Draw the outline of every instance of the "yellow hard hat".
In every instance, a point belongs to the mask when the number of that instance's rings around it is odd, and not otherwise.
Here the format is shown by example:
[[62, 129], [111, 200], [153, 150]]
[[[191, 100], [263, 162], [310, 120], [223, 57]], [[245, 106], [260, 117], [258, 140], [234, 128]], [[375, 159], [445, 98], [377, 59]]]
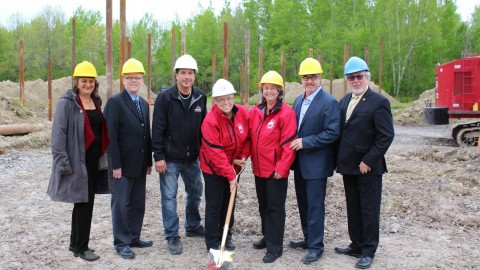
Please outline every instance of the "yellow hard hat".
[[97, 73], [95, 68], [92, 63], [91, 63], [87, 61], [80, 62], [82, 63], [77, 64], [74, 70], [73, 77], [91, 77], [95, 78], [97, 77]]
[[315, 59], [308, 57], [310, 58], [306, 58], [300, 65], [299, 71], [299, 75], [307, 75], [318, 74], [322, 74], [323, 72], [322, 68], [319, 62]]
[[123, 76], [124, 74], [133, 73], [141, 73], [145, 76], [145, 72], [144, 68], [142, 64], [139, 60], [132, 58], [130, 58], [125, 62], [123, 66], [121, 75]]
[[262, 87], [262, 84], [269, 83], [281, 86], [282, 90], [284, 87], [283, 79], [280, 74], [275, 71], [269, 71], [263, 75], [260, 82], [259, 83], [259, 87]]

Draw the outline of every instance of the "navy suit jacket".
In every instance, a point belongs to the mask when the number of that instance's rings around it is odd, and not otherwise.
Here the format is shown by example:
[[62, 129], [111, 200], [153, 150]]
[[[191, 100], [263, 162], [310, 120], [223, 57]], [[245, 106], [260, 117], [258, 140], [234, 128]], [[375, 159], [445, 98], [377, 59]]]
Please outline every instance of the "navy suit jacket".
[[394, 138], [394, 132], [392, 115], [389, 101], [381, 95], [368, 88], [362, 98], [354, 109], [348, 121], [345, 121], [347, 108], [352, 94], [348, 94], [340, 100], [340, 105], [342, 112], [342, 121], [343, 125], [342, 134], [339, 144], [337, 162], [337, 172], [344, 174], [360, 174], [359, 165], [362, 161], [370, 167], [371, 171], [366, 174], [376, 175], [380, 175], [387, 172], [386, 162], [384, 156]]
[[122, 176], [131, 177], [139, 177], [146, 173], [146, 168], [152, 166], [151, 141], [150, 129], [149, 110], [148, 104], [143, 98], [139, 97], [140, 105], [143, 117], [141, 117], [134, 102], [126, 90], [124, 90], [108, 99], [104, 109], [104, 114], [108, 127], [110, 138], [110, 143], [107, 149], [110, 170], [122, 168]]
[[295, 160], [292, 166], [293, 170], [300, 170], [304, 179], [313, 179], [326, 178], [332, 176], [335, 165], [336, 144], [335, 143], [340, 136], [341, 130], [341, 116], [339, 104], [333, 96], [320, 89], [308, 108], [303, 118], [302, 123], [298, 123], [304, 94], [297, 97], [294, 103], [293, 108], [296, 113], [297, 119], [297, 124], [300, 125], [297, 133], [298, 138], [302, 138], [303, 149], [297, 151]]

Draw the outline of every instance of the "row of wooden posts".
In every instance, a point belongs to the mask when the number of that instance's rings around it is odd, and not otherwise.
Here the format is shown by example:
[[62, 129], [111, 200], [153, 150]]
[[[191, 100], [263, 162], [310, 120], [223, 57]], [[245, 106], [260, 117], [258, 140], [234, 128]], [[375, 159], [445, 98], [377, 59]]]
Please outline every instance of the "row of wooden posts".
[[[112, 68], [113, 64], [112, 51], [112, 0], [106, 0], [106, 80], [107, 98], [110, 98], [113, 93], [113, 89]], [[248, 108], [249, 92], [248, 88], [250, 73], [250, 33], [249, 29], [245, 29], [245, 62], [242, 62], [240, 68], [240, 94], [241, 100]], [[126, 36], [126, 0], [120, 0], [120, 44], [119, 67], [120, 72], [124, 62], [132, 56], [130, 39]], [[24, 45], [23, 40], [19, 40], [19, 74], [20, 96], [20, 102], [23, 107], [24, 103]], [[147, 101], [152, 105], [151, 92], [151, 34], [148, 34], [147, 43]], [[224, 37], [223, 78], [228, 80], [228, 24], [224, 22]], [[52, 66], [50, 58], [48, 61], [48, 119], [52, 121]], [[71, 69], [72, 75], [76, 64], [76, 20], [72, 19], [72, 65]], [[171, 35], [172, 43], [171, 61], [173, 67], [176, 60], [176, 30], [172, 29]], [[379, 90], [381, 92], [382, 83], [383, 37], [380, 40]], [[258, 78], [260, 79], [263, 74], [263, 48], [259, 46], [259, 61]], [[216, 68], [217, 54], [212, 54], [212, 83], [216, 81]], [[186, 31], [181, 31], [181, 54], [186, 54]], [[281, 75], [285, 79], [286, 67], [284, 52], [282, 49], [281, 54]], [[344, 44], [344, 63], [348, 60], [349, 52], [349, 44]], [[332, 93], [333, 73], [333, 68], [330, 68], [330, 93]], [[175, 82], [175, 73], [172, 68], [171, 80], [172, 86]], [[317, 60], [322, 64], [322, 53], [318, 51]], [[365, 60], [368, 64], [368, 47], [365, 47]], [[347, 87], [346, 80], [344, 80], [343, 94], [346, 95]], [[313, 57], [314, 49], [310, 48], [308, 53], [309, 57]], [[120, 79], [120, 92], [125, 88], [122, 81]]]

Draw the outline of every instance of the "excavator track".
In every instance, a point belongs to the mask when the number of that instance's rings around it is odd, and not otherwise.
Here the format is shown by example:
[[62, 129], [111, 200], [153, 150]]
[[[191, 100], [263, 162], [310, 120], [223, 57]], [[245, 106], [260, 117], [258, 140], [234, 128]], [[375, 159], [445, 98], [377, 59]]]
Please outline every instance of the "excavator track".
[[473, 122], [465, 123], [456, 125], [452, 129], [452, 136], [456, 141], [459, 146], [466, 147], [477, 146], [480, 135], [480, 121], [475, 121]]

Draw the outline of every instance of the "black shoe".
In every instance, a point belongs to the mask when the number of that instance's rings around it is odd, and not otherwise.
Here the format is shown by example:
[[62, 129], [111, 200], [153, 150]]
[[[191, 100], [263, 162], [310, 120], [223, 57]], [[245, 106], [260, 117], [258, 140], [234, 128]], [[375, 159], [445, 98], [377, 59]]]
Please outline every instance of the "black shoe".
[[232, 251], [235, 250], [236, 246], [233, 243], [231, 239], [227, 239], [225, 245], [226, 250]]
[[309, 251], [302, 259], [302, 262], [305, 264], [310, 264], [316, 261], [321, 257], [322, 253], [319, 254], [312, 252]]
[[362, 256], [357, 262], [355, 265], [356, 268], [362, 269], [366, 269], [370, 268], [373, 262], [373, 257], [366, 256]]
[[273, 263], [276, 259], [280, 257], [281, 255], [274, 254], [269, 252], [267, 252], [267, 254], [263, 257], [262, 261], [265, 263]]
[[178, 255], [183, 253], [183, 247], [180, 241], [180, 237], [179, 236], [176, 236], [172, 237], [168, 237], [167, 240], [167, 245], [169, 252], [173, 255]]
[[126, 246], [117, 251], [117, 253], [121, 258], [126, 259], [133, 259], [135, 257], [135, 253], [131, 250], [129, 246]]
[[302, 240], [291, 240], [290, 242], [290, 246], [294, 248], [299, 248], [308, 249], [308, 240], [304, 239], [300, 239]]
[[186, 236], [189, 237], [204, 237], [205, 235], [205, 230], [203, 226], [204, 225], [199, 225], [196, 229], [188, 231], [186, 231]]
[[78, 257], [79, 257], [84, 260], [89, 261], [94, 261], [100, 259], [100, 256], [96, 255], [95, 253], [90, 250], [86, 250], [85, 252], [79, 253], [78, 252]]
[[264, 238], [262, 238], [262, 239], [258, 241], [253, 243], [253, 248], [256, 249], [262, 249], [266, 248], [266, 243]]
[[[73, 252], [74, 257], [78, 257], [78, 253], [75, 252], [73, 247], [71, 246], [69, 246], [69, 251]], [[93, 252], [95, 252], [95, 250], [93, 249], [89, 248], [87, 249]]]
[[137, 248], [142, 248], [151, 247], [153, 245], [153, 241], [149, 240], [140, 240], [140, 238], [137, 242], [130, 244], [130, 247]]
[[362, 254], [361, 253], [359, 250], [355, 250], [349, 246], [338, 246], [340, 247], [335, 247], [335, 252], [339, 254], [351, 256], [358, 258], [360, 258]]

